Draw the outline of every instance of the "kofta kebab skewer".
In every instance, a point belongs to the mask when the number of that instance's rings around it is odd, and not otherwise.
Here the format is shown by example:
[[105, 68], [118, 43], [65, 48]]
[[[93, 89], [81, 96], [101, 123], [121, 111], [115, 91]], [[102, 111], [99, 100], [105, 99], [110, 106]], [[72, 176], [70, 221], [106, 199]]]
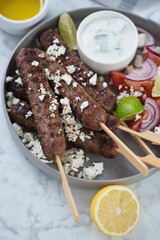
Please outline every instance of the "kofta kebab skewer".
[[[55, 30], [51, 29], [41, 34], [40, 41], [42, 46], [50, 56], [54, 59], [67, 70], [78, 83], [85, 87], [85, 89], [92, 98], [101, 105], [101, 106], [107, 113], [112, 112], [114, 107], [116, 103], [116, 98], [112, 91], [107, 88], [97, 77], [97, 75], [90, 71], [80, 60], [67, 45], [65, 41], [64, 42], [62, 38]], [[141, 133], [132, 130], [126, 127], [117, 124], [115, 127], [134, 135], [158, 144], [160, 143], [160, 135], [154, 133], [150, 131], [148, 131]]]
[[[37, 49], [36, 52], [39, 57], [39, 61], [43, 63], [42, 64], [45, 70], [47, 76], [50, 81], [50, 83], [55, 92], [63, 97], [67, 97], [70, 101], [71, 106], [76, 116], [82, 123], [86, 127], [92, 130], [98, 131], [102, 129], [108, 134], [109, 129], [105, 124], [106, 122], [109, 126], [113, 127], [112, 118], [116, 119], [115, 117], [105, 112], [103, 108], [86, 92], [84, 88], [69, 75], [62, 66], [60, 66], [57, 62], [50, 59], [49, 55], [42, 51]], [[118, 146], [122, 148], [123, 145], [123, 150], [126, 149], [122, 153], [142, 174], [146, 176], [148, 173], [148, 167], [141, 161], [139, 157], [134, 154], [126, 145], [119, 140], [118, 142]], [[109, 137], [113, 138], [113, 134]], [[119, 142], [119, 141], [121, 142], [121, 146]], [[113, 140], [115, 141], [115, 137]]]
[[69, 205], [75, 222], [79, 221], [79, 216], [69, 187], [62, 165], [61, 160], [65, 152], [66, 146], [64, 132], [61, 120], [59, 116], [58, 107], [58, 103], [56, 97], [55, 97], [46, 77], [45, 78], [44, 70], [41, 63], [37, 61], [38, 59], [34, 49], [22, 49], [16, 58], [16, 63], [19, 70], [20, 75], [22, 79], [23, 85], [32, 110], [36, 127], [38, 134], [39, 139], [44, 153], [48, 160], [52, 160], [56, 161], [61, 175], [63, 188]]
[[[81, 128], [77, 137], [74, 141], [70, 140], [68, 135], [66, 134], [67, 145], [68, 144], [78, 148], [81, 148], [85, 151], [101, 155], [107, 158], [114, 158], [119, 153], [121, 153], [112, 139], [107, 135], [103, 133], [99, 132], [90, 131], [90, 130], [83, 127], [84, 128]], [[34, 121], [33, 115], [31, 116], [26, 118], [27, 113], [31, 110], [29, 104], [23, 101], [19, 101], [16, 105], [12, 107], [10, 112], [9, 113], [11, 120], [17, 123], [21, 126], [28, 130], [35, 131], [36, 131], [36, 127]], [[145, 157], [141, 157], [140, 159], [147, 164], [157, 168], [160, 168], [160, 159], [158, 158], [151, 152], [150, 154]], [[86, 136], [84, 139], [79, 138], [82, 134]], [[73, 114], [69, 113], [68, 115], [70, 116]], [[66, 108], [64, 105], [64, 109]], [[73, 131], [74, 133], [74, 128]]]

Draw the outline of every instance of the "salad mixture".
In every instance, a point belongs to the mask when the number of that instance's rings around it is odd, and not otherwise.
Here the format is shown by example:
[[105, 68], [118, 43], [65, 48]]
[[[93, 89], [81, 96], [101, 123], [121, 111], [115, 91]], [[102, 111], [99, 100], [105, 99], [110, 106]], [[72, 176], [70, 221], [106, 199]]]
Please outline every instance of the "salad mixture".
[[[139, 34], [139, 46], [142, 50], [142, 55], [136, 55], [133, 64], [127, 67], [124, 72], [120, 72], [112, 71], [111, 76], [114, 87], [118, 95], [117, 98], [117, 104], [116, 115], [119, 119], [124, 120], [132, 120], [129, 124], [130, 128], [136, 131], [142, 132], [145, 131], [150, 130], [160, 134], [160, 47], [156, 46], [154, 39], [148, 32], [139, 29], [144, 32]], [[130, 102], [131, 95], [139, 99], [139, 105], [136, 104], [136, 98], [134, 101]], [[123, 112], [125, 108], [124, 116], [119, 115], [119, 112]], [[129, 111], [132, 106], [132, 110], [130, 113]], [[128, 102], [128, 107], [126, 106]]]

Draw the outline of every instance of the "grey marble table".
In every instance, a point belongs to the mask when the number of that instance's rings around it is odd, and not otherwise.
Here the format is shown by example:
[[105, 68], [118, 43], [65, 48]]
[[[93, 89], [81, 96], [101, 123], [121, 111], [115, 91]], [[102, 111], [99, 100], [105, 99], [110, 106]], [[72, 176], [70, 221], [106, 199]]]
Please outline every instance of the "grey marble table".
[[[0, 189], [0, 240], [44, 240], [48, 239], [65, 240], [75, 239], [78, 240], [85, 239], [83, 240], [93, 239], [91, 240], [116, 239], [104, 235], [95, 227], [90, 218], [89, 210], [91, 201], [97, 190], [87, 190], [73, 186], [71, 188], [73, 194], [80, 214], [80, 220], [78, 224], [74, 224], [61, 186], [61, 182], [55, 179], [49, 177], [43, 173], [30, 163], [22, 154], [14, 142], [7, 127], [2, 109], [2, 105], [0, 100]], [[138, 183], [129, 186], [137, 195], [140, 201], [141, 211], [140, 219], [135, 229], [125, 237], [118, 239], [129, 240], [152, 240], [150, 239], [158, 240], [160, 236], [160, 172]], [[99, 6], [99, 5], [88, 0], [50, 0], [49, 9], [47, 18], [76, 8]], [[14, 48], [21, 38], [17, 36], [12, 36], [0, 30], [0, 79], [1, 79], [8, 60]]]

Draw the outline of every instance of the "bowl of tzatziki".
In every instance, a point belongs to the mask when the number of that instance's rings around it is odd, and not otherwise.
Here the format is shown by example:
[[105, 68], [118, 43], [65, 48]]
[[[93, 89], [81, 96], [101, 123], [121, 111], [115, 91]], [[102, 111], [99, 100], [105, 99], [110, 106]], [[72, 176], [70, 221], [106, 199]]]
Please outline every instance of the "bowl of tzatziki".
[[94, 71], [100, 74], [106, 74], [114, 70], [121, 70], [127, 66], [132, 60], [134, 56], [137, 49], [138, 41], [138, 34], [137, 29], [134, 24], [129, 18], [122, 14], [115, 11], [99, 11], [91, 14], [84, 18], [80, 24], [77, 31], [77, 37], [78, 51], [81, 58], [83, 62], [87, 65]]

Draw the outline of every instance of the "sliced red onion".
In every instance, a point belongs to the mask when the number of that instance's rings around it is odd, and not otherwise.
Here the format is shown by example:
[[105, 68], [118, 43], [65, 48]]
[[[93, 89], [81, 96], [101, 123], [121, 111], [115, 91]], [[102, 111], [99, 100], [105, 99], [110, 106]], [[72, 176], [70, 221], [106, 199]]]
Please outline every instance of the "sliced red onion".
[[131, 81], [135, 81], [137, 82], [149, 80], [151, 79], [156, 75], [157, 71], [157, 66], [156, 64], [152, 59], [148, 58], [147, 60], [142, 63], [142, 67], [139, 71], [139, 68], [138, 70], [134, 70], [126, 76], [126, 79]]
[[157, 126], [160, 121], [160, 108], [158, 104], [154, 99], [150, 98], [146, 98], [145, 102], [144, 109], [147, 110], [148, 114], [147, 119], [143, 120], [142, 121], [140, 127], [140, 132], [143, 132], [149, 130], [153, 130], [155, 126]]
[[137, 26], [138, 31], [139, 31], [143, 33], [145, 33], [145, 34], [147, 38], [147, 40], [145, 44], [147, 46], [153, 46], [155, 44], [155, 40], [152, 34], [145, 30], [145, 29], [138, 27]]
[[155, 46], [153, 46], [147, 45], [146, 48], [147, 50], [158, 57], [160, 57], [160, 53], [157, 51]]

